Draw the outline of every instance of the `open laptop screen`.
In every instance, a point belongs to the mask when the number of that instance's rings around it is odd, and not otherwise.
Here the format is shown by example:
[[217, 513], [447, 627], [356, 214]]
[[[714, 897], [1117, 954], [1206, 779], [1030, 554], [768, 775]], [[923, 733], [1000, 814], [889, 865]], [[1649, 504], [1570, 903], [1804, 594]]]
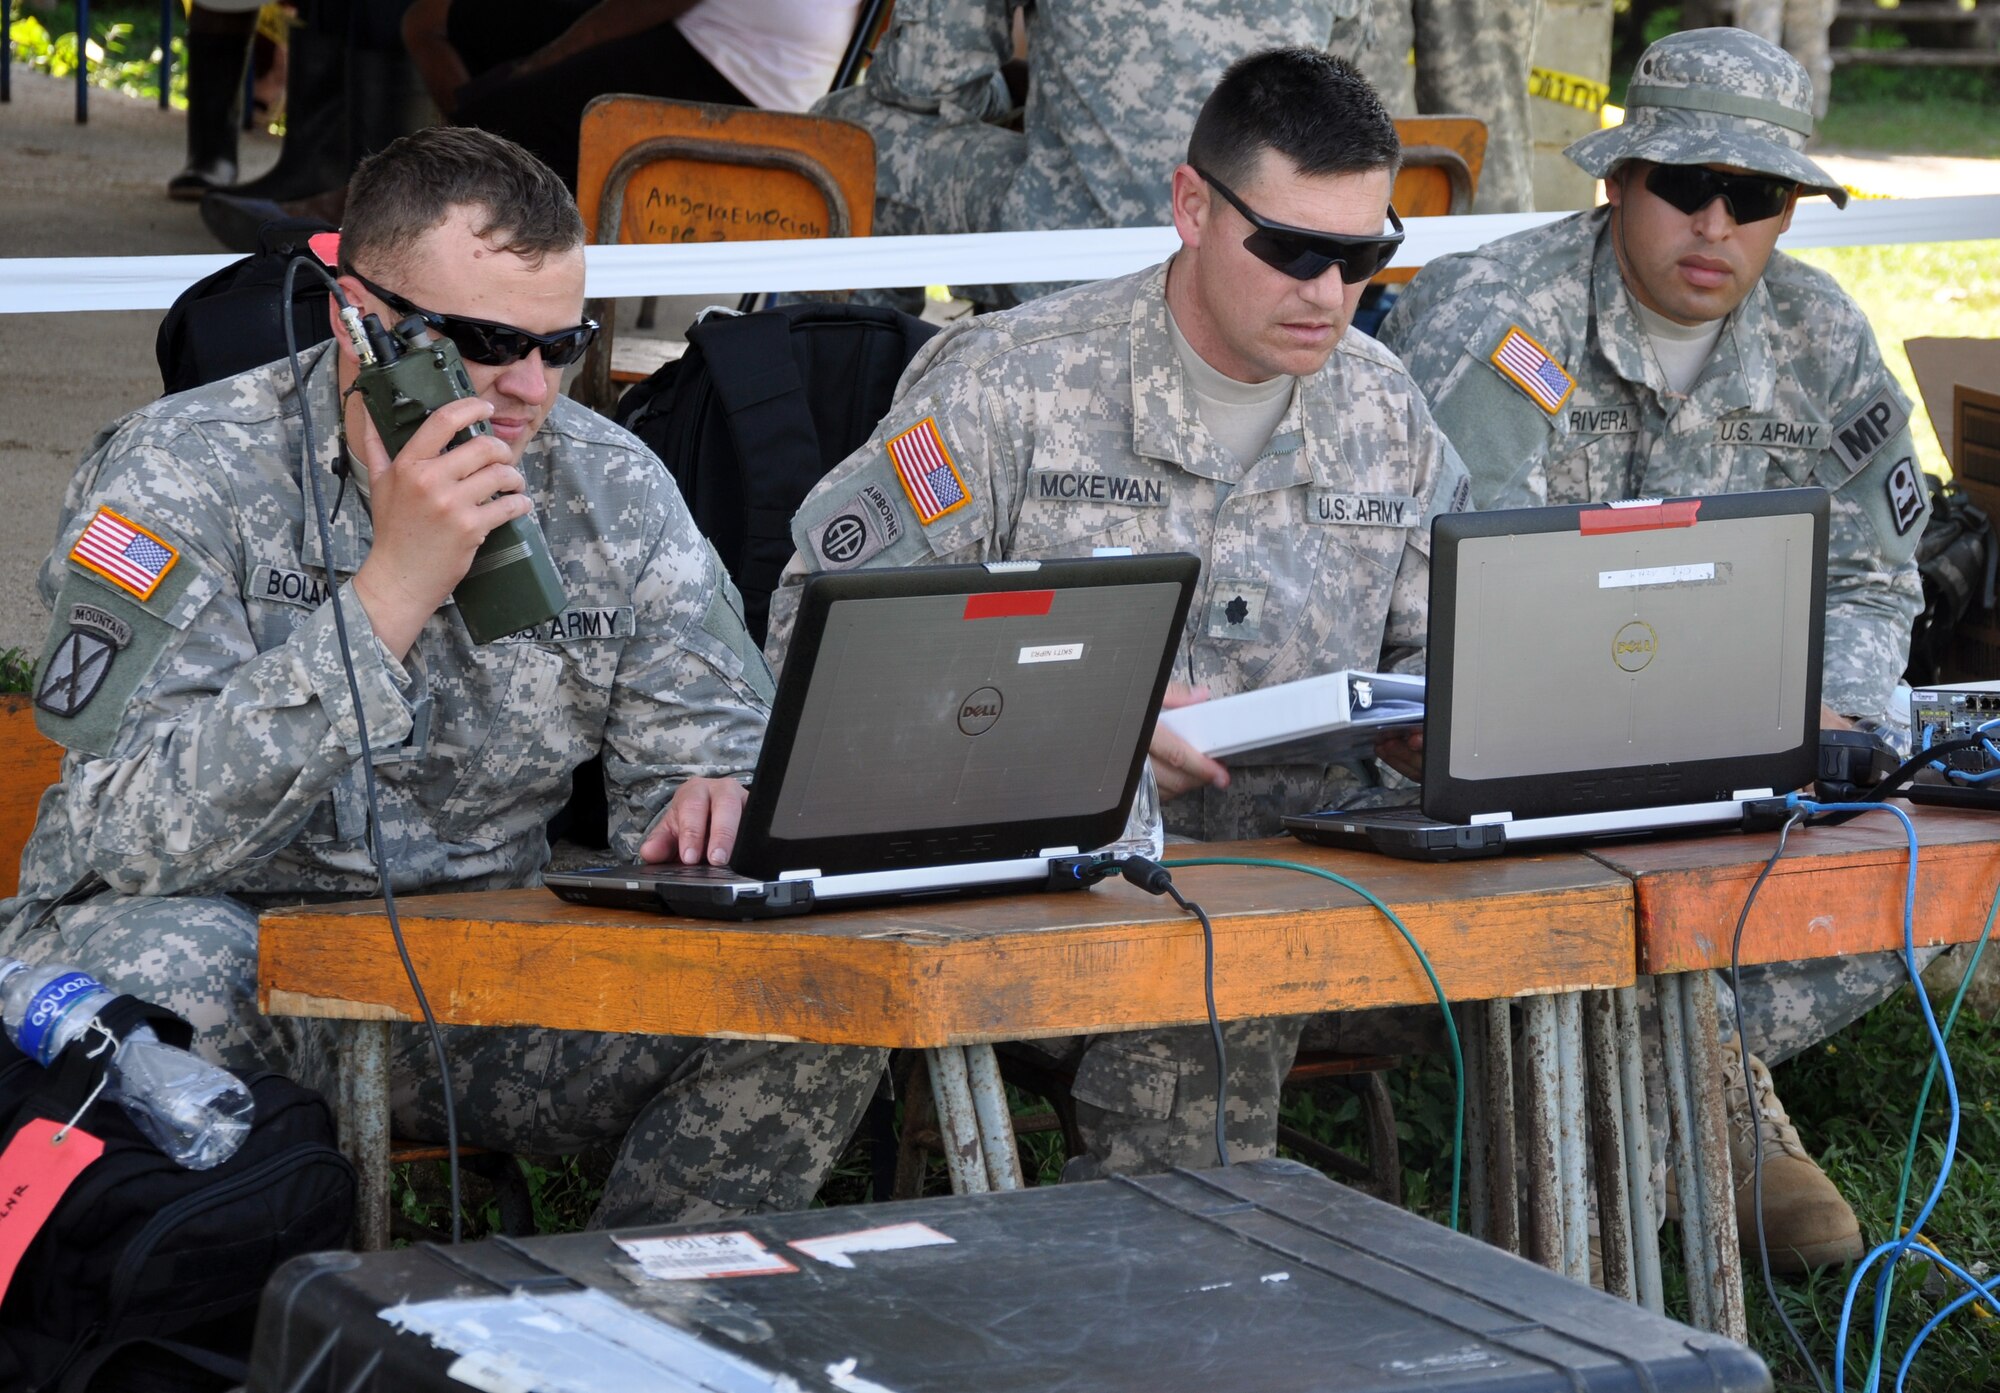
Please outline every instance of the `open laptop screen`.
[[752, 876], [811, 869], [827, 874], [1033, 855], [1053, 846], [1097, 846], [1117, 836], [1150, 734], [1198, 571], [1196, 558], [1178, 555], [1048, 561], [1035, 566], [956, 566], [825, 574], [809, 577], [733, 865]]
[[1817, 738], [1828, 495], [1816, 488], [1622, 506], [1548, 508], [1440, 517], [1435, 535], [1424, 809], [1455, 821], [1505, 811], [1517, 818], [1727, 798], [1738, 789], [1795, 787], [1811, 779]]

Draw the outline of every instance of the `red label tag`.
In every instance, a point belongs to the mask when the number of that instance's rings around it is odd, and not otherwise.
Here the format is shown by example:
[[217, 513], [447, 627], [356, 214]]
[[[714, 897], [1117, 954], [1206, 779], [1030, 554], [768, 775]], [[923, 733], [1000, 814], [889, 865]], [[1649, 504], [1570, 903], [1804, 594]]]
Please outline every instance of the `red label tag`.
[[967, 621], [1004, 617], [1031, 617], [1047, 615], [1051, 610], [1055, 591], [1051, 590], [1025, 590], [1023, 591], [978, 593], [967, 596], [963, 617]]
[[1698, 519], [1700, 499], [1639, 505], [1616, 505], [1582, 511], [1579, 516], [1579, 531], [1585, 536], [1694, 526]]
[[26, 1124], [0, 1154], [0, 1297], [4, 1295], [22, 1257], [72, 1182], [103, 1153], [104, 1142], [72, 1126], [65, 1133], [60, 1123], [40, 1118]]

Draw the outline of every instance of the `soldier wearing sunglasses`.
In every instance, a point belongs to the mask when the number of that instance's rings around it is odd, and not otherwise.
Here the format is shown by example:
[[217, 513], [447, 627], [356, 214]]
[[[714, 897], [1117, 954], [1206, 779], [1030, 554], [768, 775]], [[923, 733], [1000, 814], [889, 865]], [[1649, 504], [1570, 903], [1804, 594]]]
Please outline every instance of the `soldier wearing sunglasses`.
[[[284, 360], [147, 406], [109, 430], [76, 471], [42, 587], [56, 614], [38, 700], [41, 728], [69, 751], [23, 859], [20, 898], [0, 905], [3, 951], [30, 961], [57, 954], [194, 1022], [198, 1050], [239, 1070], [280, 1069], [318, 1083], [316, 1036], [257, 1009], [257, 909], [272, 904], [379, 894], [361, 760], [373, 762], [389, 865], [402, 892], [532, 885], [550, 856], [545, 825], [567, 801], [575, 769], [601, 752], [615, 854], [724, 863], [767, 716], [772, 679], [743, 625], [736, 593], [657, 459], [624, 430], [559, 396], [561, 370], [585, 348], [583, 224], [562, 182], [520, 147], [478, 129], [434, 127], [396, 142], [362, 165], [351, 182], [339, 255], [343, 293], [391, 323], [413, 314], [458, 345], [477, 395], [442, 407], [391, 460], [352, 387], [357, 364], [344, 336], [302, 352], [303, 392]], [[603, 1226], [806, 1207], [853, 1129], [883, 1067], [880, 1051], [543, 1030], [447, 1029], [450, 1085], [464, 1142], [536, 1153], [620, 1145], [594, 1220]], [[532, 509], [544, 530], [569, 603], [557, 618], [497, 642], [475, 645], [449, 599], [488, 530]], [[397, 1134], [442, 1142], [444, 1091], [422, 1029], [397, 1037], [392, 1100]], [[340, 594], [369, 741], [362, 744], [329, 596]], [[332, 516], [323, 547], [311, 484]], [[492, 432], [451, 445], [475, 421]]]
[[[1367, 83], [1348, 65], [1315, 49], [1284, 48], [1249, 56], [1230, 67], [1203, 107], [1168, 195], [1182, 247], [1168, 263], [953, 325], [919, 353], [876, 435], [814, 488], [792, 523], [798, 551], [773, 599], [767, 653], [783, 654], [801, 577], [815, 569], [1091, 555], [1106, 550], [1196, 552], [1205, 563], [1169, 702], [1229, 694], [1339, 669], [1420, 665], [1427, 623], [1429, 519], [1466, 503], [1470, 482], [1401, 364], [1372, 340], [1346, 331], [1360, 295], [1403, 238], [1389, 196], [1400, 152], [1392, 121]], [[1062, 1042], [1089, 1156], [1072, 1161], [1080, 1174], [1214, 1164], [1215, 1066], [1207, 1029], [1194, 1027]], [[1355, 764], [1218, 765], [1161, 727], [1151, 746], [1170, 831], [1209, 840], [1274, 835], [1288, 810], [1382, 795], [1380, 770]], [[1228, 1143], [1239, 1158], [1273, 1153], [1279, 1083], [1292, 1060], [1300, 1022], [1262, 1019], [1228, 1024]]]
[[[1384, 324], [1383, 339], [1403, 354], [1473, 474], [1475, 503], [1489, 507], [1821, 485], [1832, 492], [1823, 683], [1827, 725], [1861, 723], [1907, 739], [1893, 692], [1906, 665], [1911, 623], [1922, 603], [1914, 557], [1929, 505], [1908, 427], [1910, 407], [1888, 372], [1864, 314], [1827, 275], [1774, 251], [1800, 196], [1822, 194], [1844, 206], [1847, 192], [1802, 152], [1814, 126], [1812, 83], [1803, 68], [1776, 46], [1736, 28], [1682, 32], [1653, 44], [1637, 63], [1625, 123], [1572, 144], [1568, 156], [1604, 181], [1608, 205], [1427, 265]], [[1776, 1063], [1856, 1018], [1905, 980], [1900, 957], [1886, 955], [1745, 970], [1743, 1003], [1752, 1050]], [[1765, 1220], [1774, 1266], [1784, 1270], [1860, 1256], [1856, 1218], [1799, 1143], [1756, 1057], [1748, 1065], [1763, 1094]], [[1740, 1073], [1727, 1093], [1735, 1110], [1736, 1175], [1748, 1176], [1750, 1123]], [[1748, 1185], [1737, 1196], [1746, 1249], [1752, 1245]]]

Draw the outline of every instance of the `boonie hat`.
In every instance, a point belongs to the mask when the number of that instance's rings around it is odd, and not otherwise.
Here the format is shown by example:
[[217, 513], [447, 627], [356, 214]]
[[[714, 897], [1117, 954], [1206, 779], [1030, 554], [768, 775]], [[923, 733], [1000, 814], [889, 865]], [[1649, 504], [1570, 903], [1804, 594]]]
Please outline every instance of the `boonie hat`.
[[1564, 153], [1587, 173], [1602, 179], [1623, 161], [1637, 159], [1668, 165], [1725, 165], [1796, 182], [1804, 193], [1822, 193], [1844, 208], [1848, 198], [1845, 188], [1801, 152], [1814, 127], [1812, 82], [1803, 67], [1780, 47], [1742, 29], [1714, 27], [1671, 34], [1648, 47], [1637, 63], [1628, 92], [1625, 121], [1619, 126], [1590, 134], [1570, 145]]

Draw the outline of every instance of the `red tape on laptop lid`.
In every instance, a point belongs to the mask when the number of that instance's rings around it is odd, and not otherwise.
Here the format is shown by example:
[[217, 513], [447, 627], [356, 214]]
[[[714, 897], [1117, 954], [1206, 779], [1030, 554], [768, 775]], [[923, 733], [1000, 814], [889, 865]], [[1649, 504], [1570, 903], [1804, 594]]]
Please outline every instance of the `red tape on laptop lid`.
[[967, 596], [963, 617], [966, 621], [1004, 617], [1033, 617], [1047, 615], [1051, 609], [1055, 592], [1051, 590], [1025, 590], [1021, 591], [987, 592]]
[[1697, 499], [1668, 501], [1642, 499], [1611, 503], [1601, 508], [1586, 510], [1579, 514], [1579, 530], [1584, 536], [1693, 526], [1697, 521], [1701, 501]]

